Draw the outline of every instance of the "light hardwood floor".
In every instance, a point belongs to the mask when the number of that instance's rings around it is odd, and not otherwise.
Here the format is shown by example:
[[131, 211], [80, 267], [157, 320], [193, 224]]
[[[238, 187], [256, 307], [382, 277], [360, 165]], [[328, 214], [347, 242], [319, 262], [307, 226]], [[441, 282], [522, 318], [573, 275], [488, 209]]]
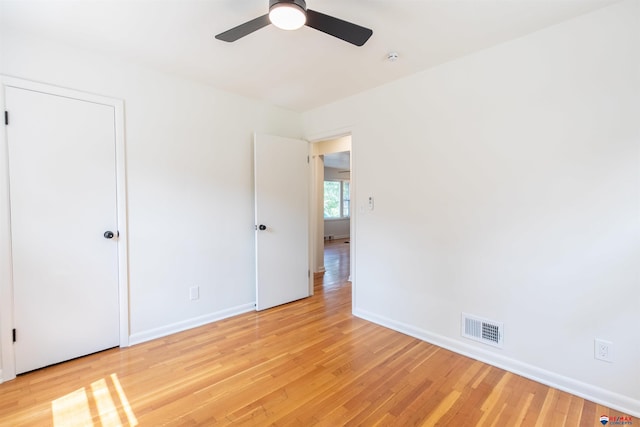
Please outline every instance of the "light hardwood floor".
[[325, 263], [328, 271], [315, 279], [315, 296], [259, 313], [249, 313], [125, 349], [113, 349], [23, 375], [14, 380], [0, 385], [0, 426], [92, 425], [109, 427], [119, 425], [162, 426], [228, 425], [267, 426], [417, 425], [490, 426], [600, 426], [600, 415], [625, 416], [620, 413], [351, 316], [351, 286], [346, 280], [349, 271], [348, 244], [337, 241], [327, 244]]

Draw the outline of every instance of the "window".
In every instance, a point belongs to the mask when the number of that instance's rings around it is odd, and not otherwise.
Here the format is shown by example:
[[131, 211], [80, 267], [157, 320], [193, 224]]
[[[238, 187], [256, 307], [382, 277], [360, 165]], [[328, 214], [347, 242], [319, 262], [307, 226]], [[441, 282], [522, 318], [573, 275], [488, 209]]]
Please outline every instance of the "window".
[[350, 217], [350, 182], [346, 181], [342, 181], [342, 217]]
[[350, 218], [350, 186], [348, 181], [324, 181], [324, 218], [331, 218], [335, 219], [340, 218]]

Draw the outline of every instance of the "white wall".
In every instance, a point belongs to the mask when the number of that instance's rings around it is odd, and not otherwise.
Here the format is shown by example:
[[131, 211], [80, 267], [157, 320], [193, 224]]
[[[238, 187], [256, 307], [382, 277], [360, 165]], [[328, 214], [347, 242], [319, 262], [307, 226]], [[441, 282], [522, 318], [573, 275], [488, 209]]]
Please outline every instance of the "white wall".
[[[354, 233], [358, 241], [354, 309], [358, 315], [640, 416], [640, 163], [640, 1], [629, 0], [304, 114], [306, 134], [317, 135], [344, 128], [353, 130], [353, 172], [358, 184], [358, 206], [352, 206], [358, 225]], [[461, 311], [505, 323], [505, 345], [502, 351], [460, 338]], [[594, 360], [595, 337], [614, 342], [615, 363]], [[364, 205], [367, 196], [375, 196], [375, 209], [369, 212]]]
[[[302, 133], [300, 114], [273, 107], [199, 84], [88, 52], [65, 47], [51, 42], [4, 32], [0, 73], [12, 76], [123, 99], [125, 104], [129, 218], [130, 314], [131, 342], [137, 342], [240, 311], [252, 310], [255, 301], [252, 136], [253, 131], [300, 138]], [[0, 248], [0, 280], [9, 281], [7, 247], [8, 231], [4, 221], [0, 226], [3, 244]], [[188, 288], [200, 285], [200, 300], [190, 302]], [[7, 177], [6, 162], [0, 162], [0, 176]], [[2, 208], [7, 207], [7, 196], [2, 188]], [[2, 301], [0, 309], [10, 309], [10, 302]]]
[[350, 234], [350, 221], [347, 217], [347, 219], [336, 219], [324, 220], [324, 234], [326, 240], [330, 235], [334, 239], [347, 238]]

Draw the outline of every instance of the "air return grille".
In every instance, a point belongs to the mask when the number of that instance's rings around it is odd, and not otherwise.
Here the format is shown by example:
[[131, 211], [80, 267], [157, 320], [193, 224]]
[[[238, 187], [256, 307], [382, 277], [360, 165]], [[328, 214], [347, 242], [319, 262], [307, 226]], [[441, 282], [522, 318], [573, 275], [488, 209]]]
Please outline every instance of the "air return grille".
[[484, 319], [464, 313], [462, 313], [462, 336], [472, 340], [480, 342], [496, 347], [502, 348], [503, 344], [503, 325], [501, 322], [497, 322]]

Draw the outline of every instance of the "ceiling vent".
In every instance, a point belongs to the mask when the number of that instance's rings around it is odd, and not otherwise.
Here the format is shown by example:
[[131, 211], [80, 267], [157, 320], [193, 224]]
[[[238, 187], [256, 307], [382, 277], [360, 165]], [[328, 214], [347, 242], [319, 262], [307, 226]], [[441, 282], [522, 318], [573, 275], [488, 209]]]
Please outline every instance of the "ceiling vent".
[[464, 313], [462, 313], [462, 336], [472, 340], [476, 341], [496, 347], [501, 348], [503, 347], [503, 323], [492, 321]]

